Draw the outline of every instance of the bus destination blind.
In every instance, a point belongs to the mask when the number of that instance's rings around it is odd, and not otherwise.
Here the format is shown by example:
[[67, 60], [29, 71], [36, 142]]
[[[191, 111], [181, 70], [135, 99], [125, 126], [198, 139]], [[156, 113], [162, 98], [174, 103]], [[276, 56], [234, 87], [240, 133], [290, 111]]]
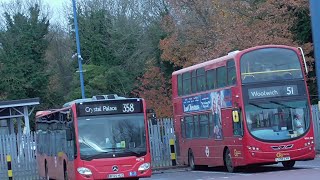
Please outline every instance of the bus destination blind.
[[298, 90], [297, 85], [286, 85], [284, 86], [276, 86], [270, 87], [254, 88], [248, 89], [249, 100], [250, 99], [254, 99], [272, 97], [291, 96], [298, 95]]
[[103, 115], [120, 114], [139, 113], [143, 111], [142, 106], [142, 101], [112, 101], [110, 102], [107, 101], [103, 102], [91, 102], [80, 104], [79, 103], [77, 108], [78, 112], [78, 116], [88, 116]]

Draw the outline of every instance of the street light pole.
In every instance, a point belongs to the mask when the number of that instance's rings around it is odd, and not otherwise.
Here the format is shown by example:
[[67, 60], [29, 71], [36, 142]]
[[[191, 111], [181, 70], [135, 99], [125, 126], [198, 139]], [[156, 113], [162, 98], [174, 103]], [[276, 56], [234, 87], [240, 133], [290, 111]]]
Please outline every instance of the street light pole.
[[80, 49], [80, 44], [78, 28], [77, 17], [76, 7], [76, 3], [75, 0], [72, 0], [73, 5], [74, 19], [75, 32], [76, 36], [77, 51], [77, 55], [79, 67], [80, 79], [81, 89], [82, 99], [85, 99], [84, 82], [83, 77], [82, 63], [82, 59]]
[[312, 29], [312, 33], [313, 41], [314, 51], [316, 70], [317, 87], [318, 93], [318, 106], [320, 110], [320, 35], [319, 31], [320, 27], [320, 10], [319, 12], [320, 5], [320, 1], [318, 0], [310, 0], [310, 9], [311, 17]]

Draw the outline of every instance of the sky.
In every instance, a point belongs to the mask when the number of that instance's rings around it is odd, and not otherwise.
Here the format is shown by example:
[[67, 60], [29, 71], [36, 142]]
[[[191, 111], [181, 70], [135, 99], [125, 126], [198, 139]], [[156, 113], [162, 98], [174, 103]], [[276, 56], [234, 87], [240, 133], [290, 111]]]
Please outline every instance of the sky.
[[[49, 7], [50, 11], [50, 22], [53, 23], [64, 21], [66, 21], [66, 13], [65, 13], [67, 5], [72, 3], [72, 0], [41, 0], [43, 4]], [[0, 4], [4, 3], [13, 2], [17, 0], [0, 0]], [[73, 10], [70, 5], [70, 13], [73, 13]], [[31, 0], [22, 0], [22, 2], [29, 1]], [[3, 11], [4, 10], [1, 10], [1, 14]]]

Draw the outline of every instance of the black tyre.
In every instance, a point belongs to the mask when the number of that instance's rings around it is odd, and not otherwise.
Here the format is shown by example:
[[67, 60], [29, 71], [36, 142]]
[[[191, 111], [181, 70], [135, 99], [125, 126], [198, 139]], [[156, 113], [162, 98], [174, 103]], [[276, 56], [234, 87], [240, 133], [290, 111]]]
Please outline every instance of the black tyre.
[[48, 170], [47, 161], [45, 161], [45, 179], [48, 180], [50, 179], [48, 174]]
[[190, 150], [188, 154], [188, 161], [189, 165], [192, 170], [197, 170], [197, 166], [195, 165], [194, 158], [192, 151]]
[[294, 167], [295, 163], [295, 161], [286, 161], [282, 162], [283, 167], [287, 169], [290, 169]]
[[68, 180], [68, 174], [66, 162], [64, 160], [64, 180]]
[[235, 172], [235, 168], [232, 163], [232, 159], [231, 154], [229, 149], [226, 149], [224, 156], [224, 160], [225, 166], [228, 172], [232, 173]]

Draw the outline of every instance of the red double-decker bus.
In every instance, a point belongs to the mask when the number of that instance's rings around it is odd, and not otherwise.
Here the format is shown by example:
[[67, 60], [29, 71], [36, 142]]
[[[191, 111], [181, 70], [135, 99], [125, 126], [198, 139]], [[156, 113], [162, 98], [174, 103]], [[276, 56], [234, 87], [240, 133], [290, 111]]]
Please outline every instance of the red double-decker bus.
[[172, 79], [173, 103], [176, 135], [178, 144], [177, 160], [181, 164], [189, 164], [193, 170], [202, 165], [215, 166], [225, 166], [229, 172], [234, 172], [238, 166], [271, 164], [281, 162], [285, 168], [293, 168], [295, 161], [310, 160], [315, 158], [314, 134], [308, 90], [306, 82], [306, 66], [302, 50], [303, 49], [279, 45], [267, 45], [254, 47], [240, 51], [234, 51], [225, 56], [211, 60], [173, 72]]
[[36, 116], [37, 150], [37, 157], [39, 172], [40, 176], [49, 179], [59, 179], [84, 180], [121, 178], [132, 179], [137, 179], [151, 176], [151, 162], [147, 124], [147, 120], [146, 105], [144, 100], [139, 98], [125, 98], [114, 95], [103, 95], [90, 98], [76, 100], [65, 104], [63, 108], [55, 110], [41, 111], [37, 112]]

